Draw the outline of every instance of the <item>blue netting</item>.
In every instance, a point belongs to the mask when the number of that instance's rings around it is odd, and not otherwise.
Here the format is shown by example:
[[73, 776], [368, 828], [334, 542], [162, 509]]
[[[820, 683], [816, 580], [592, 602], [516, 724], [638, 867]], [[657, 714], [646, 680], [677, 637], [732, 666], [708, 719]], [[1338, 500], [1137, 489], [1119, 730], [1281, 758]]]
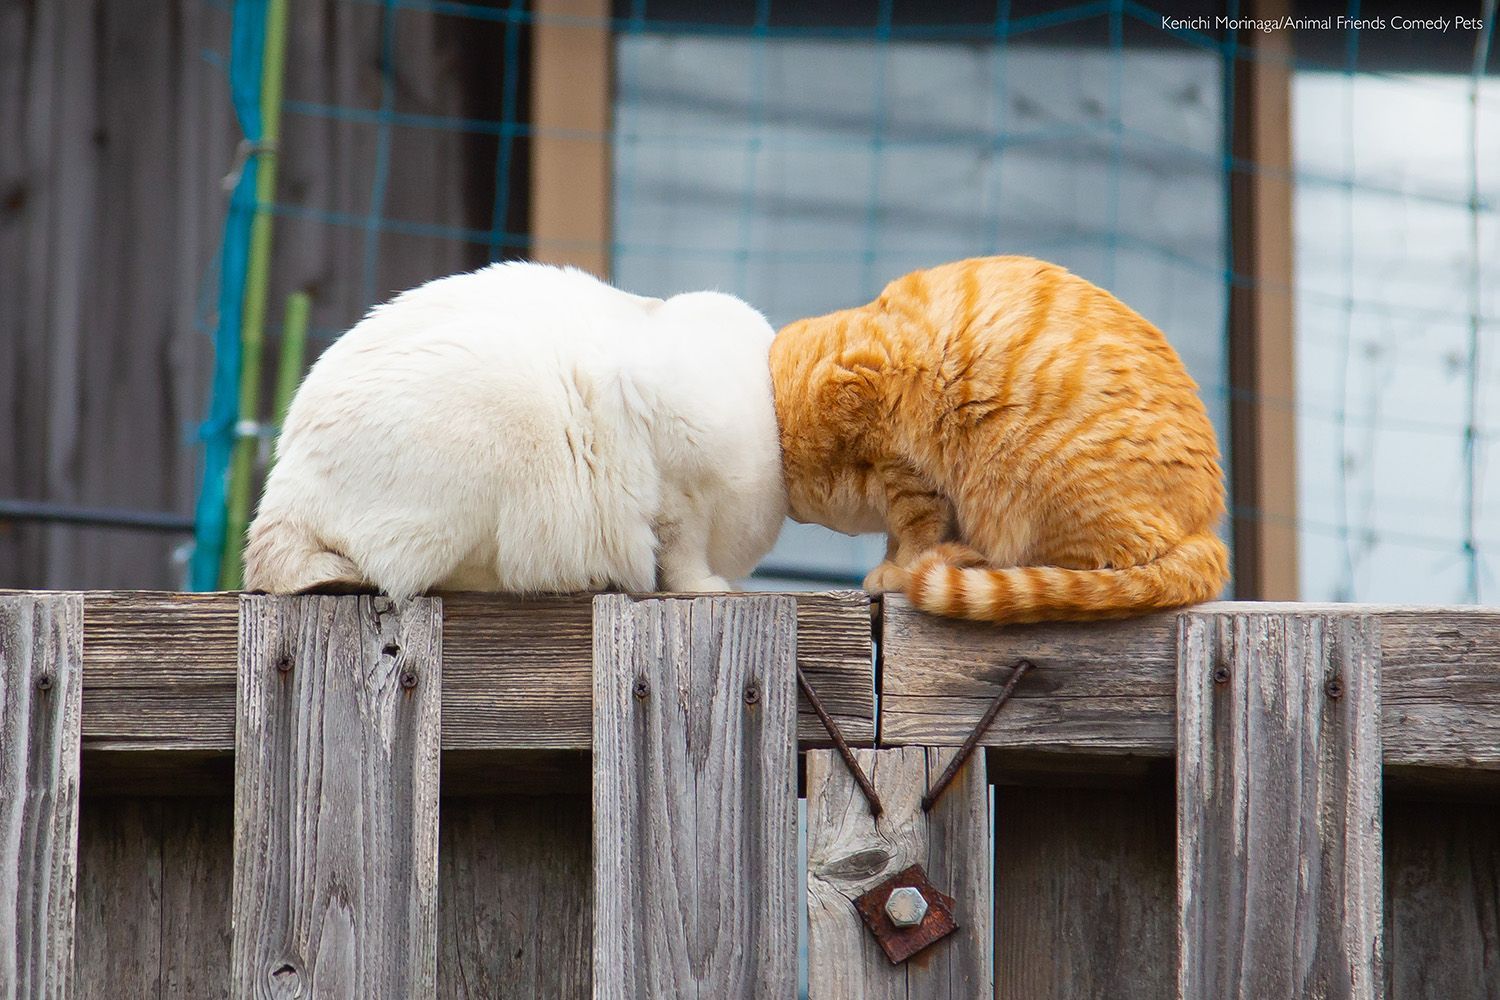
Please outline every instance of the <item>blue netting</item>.
[[241, 320], [252, 222], [256, 205], [257, 158], [252, 151], [261, 138], [260, 103], [267, 0], [235, 0], [229, 83], [235, 113], [245, 140], [245, 156], [230, 198], [219, 260], [217, 323], [214, 330], [215, 362], [209, 413], [199, 432], [204, 444], [203, 480], [196, 508], [196, 539], [190, 566], [190, 586], [197, 591], [217, 588], [221, 556], [225, 546], [227, 472], [235, 441], [238, 418], [241, 359]]
[[[866, 300], [903, 271], [977, 253], [1016, 252], [1052, 258], [1116, 292], [1165, 330], [1196, 375], [1226, 443], [1230, 403], [1245, 394], [1297, 414], [1300, 489], [1297, 513], [1237, 508], [1234, 517], [1294, 522], [1302, 548], [1304, 597], [1427, 600], [1476, 599], [1486, 590], [1485, 552], [1500, 540], [1500, 508], [1486, 507], [1486, 390], [1500, 375], [1484, 344], [1496, 323], [1500, 128], [1492, 66], [1492, 5], [1461, 66], [1391, 68], [1388, 35], [1357, 30], [1302, 31], [1311, 51], [1291, 61], [1295, 160], [1298, 383], [1292, 398], [1270, 398], [1228, 383], [1227, 329], [1230, 291], [1254, 281], [1234, 268], [1229, 210], [1232, 180], [1268, 169], [1234, 152], [1235, 69], [1254, 57], [1255, 29], [1189, 27], [1131, 0], [1081, 2], [791, 4], [760, 0], [708, 5], [633, 0], [614, 8], [615, 117], [610, 133], [570, 138], [609, 146], [613, 180], [610, 256], [617, 282], [645, 294], [714, 286], [746, 296], [777, 322]], [[290, 90], [286, 116], [373, 131], [372, 182], [365, 207], [281, 193], [269, 209], [281, 222], [361, 233], [356, 259], [328, 262], [357, 272], [361, 301], [322, 319], [314, 333], [325, 341], [395, 289], [383, 270], [414, 241], [444, 241], [492, 258], [526, 252], [529, 237], [512, 208], [524, 180], [524, 143], [539, 134], [524, 112], [524, 37], [539, 15], [525, 2], [498, 4], [413, 0], [342, 0], [379, 18], [380, 86], [368, 102], [333, 103]], [[214, 404], [205, 428], [207, 455], [193, 582], [210, 586], [222, 541], [223, 473], [236, 419], [239, 315], [254, 158], [233, 197], [222, 263]], [[449, 114], [400, 97], [403, 30], [418, 20], [496, 26], [505, 33], [494, 53], [501, 102], [495, 115]], [[402, 142], [457, 135], [493, 142], [492, 205], [485, 219], [451, 213], [420, 217], [391, 209], [391, 191], [403, 178]], [[775, 558], [780, 573], [856, 577], [879, 556], [879, 543], [792, 532]], [[245, 134], [255, 136], [263, 3], [238, 2], [232, 80]], [[597, 28], [599, 20], [556, 18], [555, 24]]]

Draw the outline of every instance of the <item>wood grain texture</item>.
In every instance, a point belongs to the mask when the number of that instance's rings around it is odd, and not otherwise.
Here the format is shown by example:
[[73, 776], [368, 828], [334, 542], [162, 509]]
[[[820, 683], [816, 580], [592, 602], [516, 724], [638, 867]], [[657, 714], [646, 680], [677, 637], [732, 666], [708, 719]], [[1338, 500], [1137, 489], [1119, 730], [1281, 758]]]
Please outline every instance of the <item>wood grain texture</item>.
[[1153, 755], [1170, 755], [1174, 739], [1175, 655], [1173, 616], [1157, 616], [1120, 622], [997, 627], [928, 616], [901, 599], [886, 598], [883, 611], [881, 743], [958, 744], [970, 733], [1019, 659], [1028, 659], [1037, 667], [1023, 680], [984, 739], [987, 746]]
[[[226, 200], [221, 184], [239, 139], [221, 65], [204, 52], [226, 52], [232, 14], [228, 7], [185, 0], [143, 4], [79, 0], [65, 3], [0, 4], [0, 202], [0, 411], [6, 414], [0, 451], [0, 496], [190, 514], [199, 483], [200, 451], [191, 446], [192, 430], [202, 418], [213, 358], [201, 304], [205, 276], [213, 272]], [[21, 522], [0, 526], [0, 585], [39, 587], [168, 587], [180, 584], [181, 570], [171, 555], [184, 538], [155, 532], [123, 532]]]
[[90, 592], [84, 595], [84, 745], [91, 750], [122, 750], [233, 751], [235, 743], [236, 660], [239, 637], [240, 601], [237, 593]]
[[599, 998], [716, 997], [789, 997], [794, 993], [797, 973], [795, 660], [795, 603], [787, 596], [752, 595], [640, 600], [621, 594], [595, 598], [594, 845], [594, 996]]
[[1500, 801], [1457, 803], [1394, 798], [1388, 794], [1383, 809], [1386, 889], [1385, 958], [1388, 1000], [1500, 1000]]
[[72, 997], [80, 754], [82, 601], [78, 594], [0, 596], [0, 997], [68, 998]]
[[[238, 595], [96, 592], [85, 596], [84, 746], [95, 751], [231, 751], [234, 746], [235, 663], [239, 610]], [[592, 596], [574, 595], [523, 600], [499, 595], [455, 594], [442, 596], [444, 637], [443, 742], [444, 750], [589, 749], [591, 738]], [[871, 742], [874, 728], [873, 658], [868, 596], [853, 592], [795, 594], [800, 664], [850, 741]], [[798, 733], [808, 746], [828, 746], [828, 736], [809, 707], [803, 704]]]
[[[929, 814], [922, 810], [920, 801], [957, 751], [945, 748], [906, 747], [888, 750], [857, 750], [855, 755], [879, 792], [884, 812], [878, 820], [871, 817], [868, 805], [840, 757], [833, 751], [810, 751], [806, 756], [808, 819], [809, 1000], [850, 1000], [991, 998], [990, 960], [989, 793], [983, 754], [972, 757]], [[935, 887], [955, 898], [954, 916], [959, 929], [901, 965], [892, 965], [856, 912], [852, 902], [867, 890], [914, 863], [922, 865]]]
[[242, 597], [241, 668], [235, 797], [232, 981], [235, 996], [431, 997], [436, 989], [437, 879], [441, 610], [434, 599], [418, 598], [401, 611], [381, 597], [246, 597]]
[[80, 825], [77, 973], [78, 997], [105, 1000], [128, 997], [180, 1000], [228, 1000], [231, 938], [229, 903], [233, 866], [232, 801], [224, 798], [85, 798]]
[[446, 1000], [533, 1000], [540, 997], [573, 1000], [589, 996], [592, 986], [591, 804], [586, 794], [575, 796], [443, 799], [440, 846], [438, 996]]
[[1179, 996], [1186, 1000], [1296, 996], [1371, 1000], [1384, 994], [1380, 947], [1382, 904], [1380, 805], [1380, 623], [1372, 617], [1189, 613], [1180, 618], [1178, 793]]
[[[1027, 677], [983, 741], [991, 747], [1040, 749], [1075, 755], [1118, 754], [1171, 758], [1175, 739], [1176, 614], [1153, 615], [1114, 623], [1054, 624], [1003, 628], [935, 618], [917, 611], [898, 597], [887, 597], [882, 617], [881, 744], [956, 745], [971, 731], [1017, 658], [1029, 658], [1041, 668]], [[1381, 624], [1383, 753], [1387, 764], [1421, 769], [1500, 769], [1500, 611], [1469, 607], [1412, 607], [1239, 602], [1201, 605], [1197, 613], [1317, 614], [1333, 618], [1377, 618]]]
[[1001, 787], [995, 789], [995, 972], [997, 1000], [1168, 1000], [1176, 996], [1175, 824], [1172, 779], [1112, 789]]

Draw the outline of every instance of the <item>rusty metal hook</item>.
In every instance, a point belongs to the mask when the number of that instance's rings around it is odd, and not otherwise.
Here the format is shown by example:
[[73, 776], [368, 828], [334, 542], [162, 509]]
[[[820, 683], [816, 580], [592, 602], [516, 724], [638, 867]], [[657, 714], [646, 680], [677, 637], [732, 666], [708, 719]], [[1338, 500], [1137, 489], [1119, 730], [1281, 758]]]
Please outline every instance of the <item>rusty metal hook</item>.
[[966, 738], [955, 757], [951, 760], [935, 784], [923, 798], [921, 804], [924, 813], [930, 811], [964, 765], [972, 755], [980, 740], [990, 727], [1001, 708], [1011, 696], [1019, 682], [1035, 666], [1030, 660], [1022, 659], [1017, 661], [1003, 688], [992, 702], [972, 732]]
[[872, 817], [877, 818], [883, 814], [883, 806], [873, 785], [864, 773], [837, 724], [823, 705], [799, 664], [797, 668], [797, 677], [800, 688], [832, 739], [846, 766], [867, 800]]

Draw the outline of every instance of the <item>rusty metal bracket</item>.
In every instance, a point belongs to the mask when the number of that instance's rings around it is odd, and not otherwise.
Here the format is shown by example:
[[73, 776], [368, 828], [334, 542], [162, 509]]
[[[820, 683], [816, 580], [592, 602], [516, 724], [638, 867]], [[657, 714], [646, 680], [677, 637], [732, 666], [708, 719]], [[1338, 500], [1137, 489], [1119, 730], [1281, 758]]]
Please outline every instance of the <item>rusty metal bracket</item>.
[[[954, 899], [938, 890], [930, 881], [921, 865], [912, 865], [864, 893], [854, 901], [854, 906], [892, 964], [899, 964], [955, 931], [958, 925], [953, 916]], [[894, 891], [913, 887], [920, 893], [925, 906], [915, 924], [896, 923], [888, 905]]]
[[1022, 659], [1017, 661], [1003, 688], [992, 702], [972, 732], [966, 738], [957, 753], [922, 800], [921, 805], [924, 812], [930, 811], [964, 765], [972, 755], [983, 735], [987, 732], [1001, 708], [1011, 696], [1019, 682], [1035, 665], [1028, 660]]
[[825, 708], [799, 664], [797, 668], [797, 679], [801, 690], [824, 726], [852, 776], [860, 788], [868, 803], [872, 817], [877, 818], [883, 814], [883, 806], [873, 785], [860, 767], [838, 725]]

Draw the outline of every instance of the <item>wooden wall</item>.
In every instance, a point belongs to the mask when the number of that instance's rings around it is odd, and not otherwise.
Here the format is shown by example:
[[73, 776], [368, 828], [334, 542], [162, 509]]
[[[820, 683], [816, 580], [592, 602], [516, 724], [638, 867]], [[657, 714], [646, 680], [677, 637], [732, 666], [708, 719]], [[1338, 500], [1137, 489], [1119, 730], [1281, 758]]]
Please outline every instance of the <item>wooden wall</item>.
[[[1043, 1000], [1127, 998], [1170, 1000], [1176, 987], [1171, 789], [1155, 780], [1147, 787], [996, 787], [995, 996]], [[439, 997], [579, 997], [589, 995], [591, 980], [590, 810], [586, 796], [445, 797], [440, 810], [438, 968]], [[124, 997], [227, 998], [230, 945], [228, 919], [232, 856], [231, 804], [227, 798], [126, 798], [85, 796], [80, 817], [78, 879], [77, 984], [81, 998]], [[1385, 810], [1385, 962], [1388, 1000], [1496, 1000], [1500, 998], [1496, 930], [1500, 923], [1500, 803], [1433, 802], [1405, 796], [1388, 801]]]
[[[124, 997], [205, 1000], [230, 996], [230, 896], [233, 861], [232, 807], [229, 798], [164, 797], [148, 798], [86, 797], [80, 816], [75, 987], [79, 999]], [[438, 935], [438, 996], [492, 999], [587, 996], [591, 983], [590, 806], [585, 796], [507, 796], [445, 799], [442, 803]]]
[[[204, 49], [225, 50], [229, 22], [225, 10], [199, 0], [104, 2], [100, 0], [45, 0], [0, 4], [0, 253], [0, 496], [187, 512], [197, 489], [188, 433], [202, 414], [211, 356], [206, 338], [193, 326], [198, 289], [218, 244], [223, 200], [219, 185], [236, 143], [222, 72], [203, 58]], [[175, 581], [168, 554], [179, 538], [0, 524], [0, 586], [164, 585]]]
[[[190, 513], [199, 483], [196, 427], [204, 414], [212, 360], [214, 272], [226, 200], [221, 181], [233, 164], [239, 131], [232, 117], [225, 68], [230, 36], [230, 5], [198, 0], [0, 0], [0, 497]], [[376, 297], [488, 259], [489, 245], [367, 229], [383, 131], [377, 124], [287, 113], [278, 201], [299, 208], [354, 216], [338, 224], [294, 214], [278, 217], [270, 315], [271, 360], [284, 296], [297, 288], [313, 293], [314, 355]], [[332, 0], [298, 3], [289, 38], [287, 100], [406, 113], [498, 119], [502, 108], [504, 25], [411, 11], [396, 12], [393, 85], [381, 90], [382, 6]], [[185, 537], [0, 522], [0, 588], [176, 588], [183, 575], [170, 556]], [[497, 138], [398, 125], [385, 131], [390, 178], [383, 213], [392, 220], [485, 230], [491, 226]], [[524, 232], [525, 149], [517, 144], [515, 193], [505, 226]], [[377, 259], [370, 282], [365, 275], [367, 240]]]

